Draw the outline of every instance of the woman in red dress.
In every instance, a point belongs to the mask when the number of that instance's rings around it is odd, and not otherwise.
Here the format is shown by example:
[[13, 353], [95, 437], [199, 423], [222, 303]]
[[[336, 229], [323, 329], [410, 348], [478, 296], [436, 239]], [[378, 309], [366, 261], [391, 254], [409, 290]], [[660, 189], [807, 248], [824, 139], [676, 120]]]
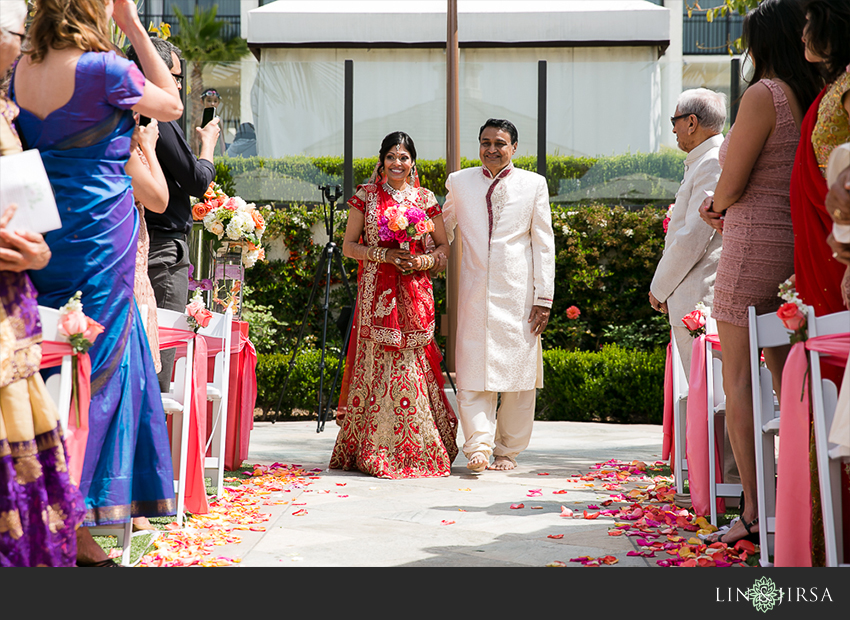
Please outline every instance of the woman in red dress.
[[[448, 476], [457, 453], [457, 419], [444, 393], [440, 353], [433, 339], [435, 319], [433, 293], [429, 271], [434, 265], [433, 255], [425, 253], [424, 238], [402, 242], [403, 233], [394, 234], [388, 224], [398, 210], [414, 207], [430, 218], [435, 251], [450, 251], [439, 205], [431, 191], [418, 186], [415, 168], [416, 151], [412, 139], [403, 132], [393, 132], [384, 138], [374, 180], [359, 187], [348, 203], [350, 208], [342, 253], [359, 261], [357, 299], [337, 418], [340, 429], [329, 465], [335, 469], [354, 469], [384, 479]], [[431, 227], [422, 219], [422, 230]]]

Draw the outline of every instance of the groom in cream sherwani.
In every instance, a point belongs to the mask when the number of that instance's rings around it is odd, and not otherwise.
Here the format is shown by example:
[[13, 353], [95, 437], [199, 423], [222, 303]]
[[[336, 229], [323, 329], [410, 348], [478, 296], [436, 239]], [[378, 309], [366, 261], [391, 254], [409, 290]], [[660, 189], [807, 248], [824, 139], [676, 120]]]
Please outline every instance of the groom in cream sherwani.
[[[463, 447], [470, 470], [479, 472], [485, 469], [508, 470], [516, 467], [516, 456], [527, 447], [531, 435], [537, 389], [543, 386], [542, 348], [540, 335], [547, 325], [554, 294], [555, 252], [548, 191], [544, 176], [514, 167], [511, 160], [517, 148], [518, 138], [516, 127], [507, 120], [490, 119], [479, 129], [481, 167], [469, 168], [450, 174], [446, 183], [448, 192], [442, 215], [450, 241], [458, 230], [462, 243], [458, 306], [456, 355], [459, 416], [465, 440]], [[497, 398], [502, 394], [497, 413]]]

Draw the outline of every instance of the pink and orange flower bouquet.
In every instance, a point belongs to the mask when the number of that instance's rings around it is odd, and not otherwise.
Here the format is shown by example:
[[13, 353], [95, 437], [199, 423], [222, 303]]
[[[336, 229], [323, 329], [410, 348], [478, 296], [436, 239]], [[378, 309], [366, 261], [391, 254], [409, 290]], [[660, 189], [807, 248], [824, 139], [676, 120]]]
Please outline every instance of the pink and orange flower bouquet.
[[416, 207], [398, 204], [387, 208], [379, 221], [379, 236], [382, 241], [390, 241], [394, 240], [402, 244], [408, 244], [414, 240], [418, 240], [434, 230], [434, 224], [424, 211]]

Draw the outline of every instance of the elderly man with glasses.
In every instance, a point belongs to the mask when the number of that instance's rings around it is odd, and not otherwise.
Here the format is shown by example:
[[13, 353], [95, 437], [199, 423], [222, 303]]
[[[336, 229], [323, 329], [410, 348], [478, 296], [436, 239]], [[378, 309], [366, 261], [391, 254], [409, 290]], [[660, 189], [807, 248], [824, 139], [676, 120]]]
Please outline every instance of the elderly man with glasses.
[[668, 315], [677, 348], [684, 366], [685, 375], [689, 375], [693, 339], [681, 319], [693, 311], [698, 301], [711, 307], [717, 265], [721, 252], [722, 237], [703, 221], [699, 213], [699, 207], [709, 192], [713, 193], [721, 171], [718, 157], [723, 138], [721, 133], [726, 121], [726, 99], [724, 94], [701, 88], [684, 91], [679, 97], [675, 114], [671, 120], [679, 148], [687, 153], [684, 176], [671, 212], [665, 240], [665, 248], [650, 287], [649, 300], [653, 308]]

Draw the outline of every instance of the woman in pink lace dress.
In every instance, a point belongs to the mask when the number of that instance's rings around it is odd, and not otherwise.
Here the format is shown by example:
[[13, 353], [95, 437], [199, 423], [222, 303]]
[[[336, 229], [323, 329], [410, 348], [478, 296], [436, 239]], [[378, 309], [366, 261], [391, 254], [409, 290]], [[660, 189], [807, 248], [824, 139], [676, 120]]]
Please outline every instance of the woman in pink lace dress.
[[140, 222], [136, 261], [134, 287], [134, 296], [141, 312], [146, 312], [145, 328], [151, 352], [157, 372], [161, 371], [161, 362], [159, 348], [156, 299], [148, 274], [149, 240], [144, 218], [145, 209], [160, 213], [166, 209], [169, 196], [167, 183], [160, 165], [155, 154], [155, 147], [159, 134], [156, 119], [151, 119], [147, 126], [138, 125], [133, 135], [133, 148], [125, 170], [131, 178], [136, 208], [139, 213]]
[[[821, 85], [819, 75], [805, 59], [801, 37], [806, 18], [799, 3], [792, 0], [767, 0], [746, 15], [743, 31], [755, 69], [751, 85], [742, 97], [736, 122], [727, 135], [720, 152], [722, 172], [712, 200], [707, 200], [701, 213], [707, 222], [723, 233], [723, 247], [717, 271], [713, 312], [723, 353], [723, 386], [726, 397], [726, 424], [743, 488], [744, 505], [740, 519], [714, 539], [732, 545], [739, 539], [756, 535], [758, 528], [757, 486], [749, 357], [748, 306], [755, 306], [758, 315], [774, 311], [781, 305], [777, 287], [794, 273], [794, 242], [790, 212], [789, 187], [803, 114], [817, 94]], [[764, 350], [765, 360], [772, 373], [777, 394], [788, 346]]]

